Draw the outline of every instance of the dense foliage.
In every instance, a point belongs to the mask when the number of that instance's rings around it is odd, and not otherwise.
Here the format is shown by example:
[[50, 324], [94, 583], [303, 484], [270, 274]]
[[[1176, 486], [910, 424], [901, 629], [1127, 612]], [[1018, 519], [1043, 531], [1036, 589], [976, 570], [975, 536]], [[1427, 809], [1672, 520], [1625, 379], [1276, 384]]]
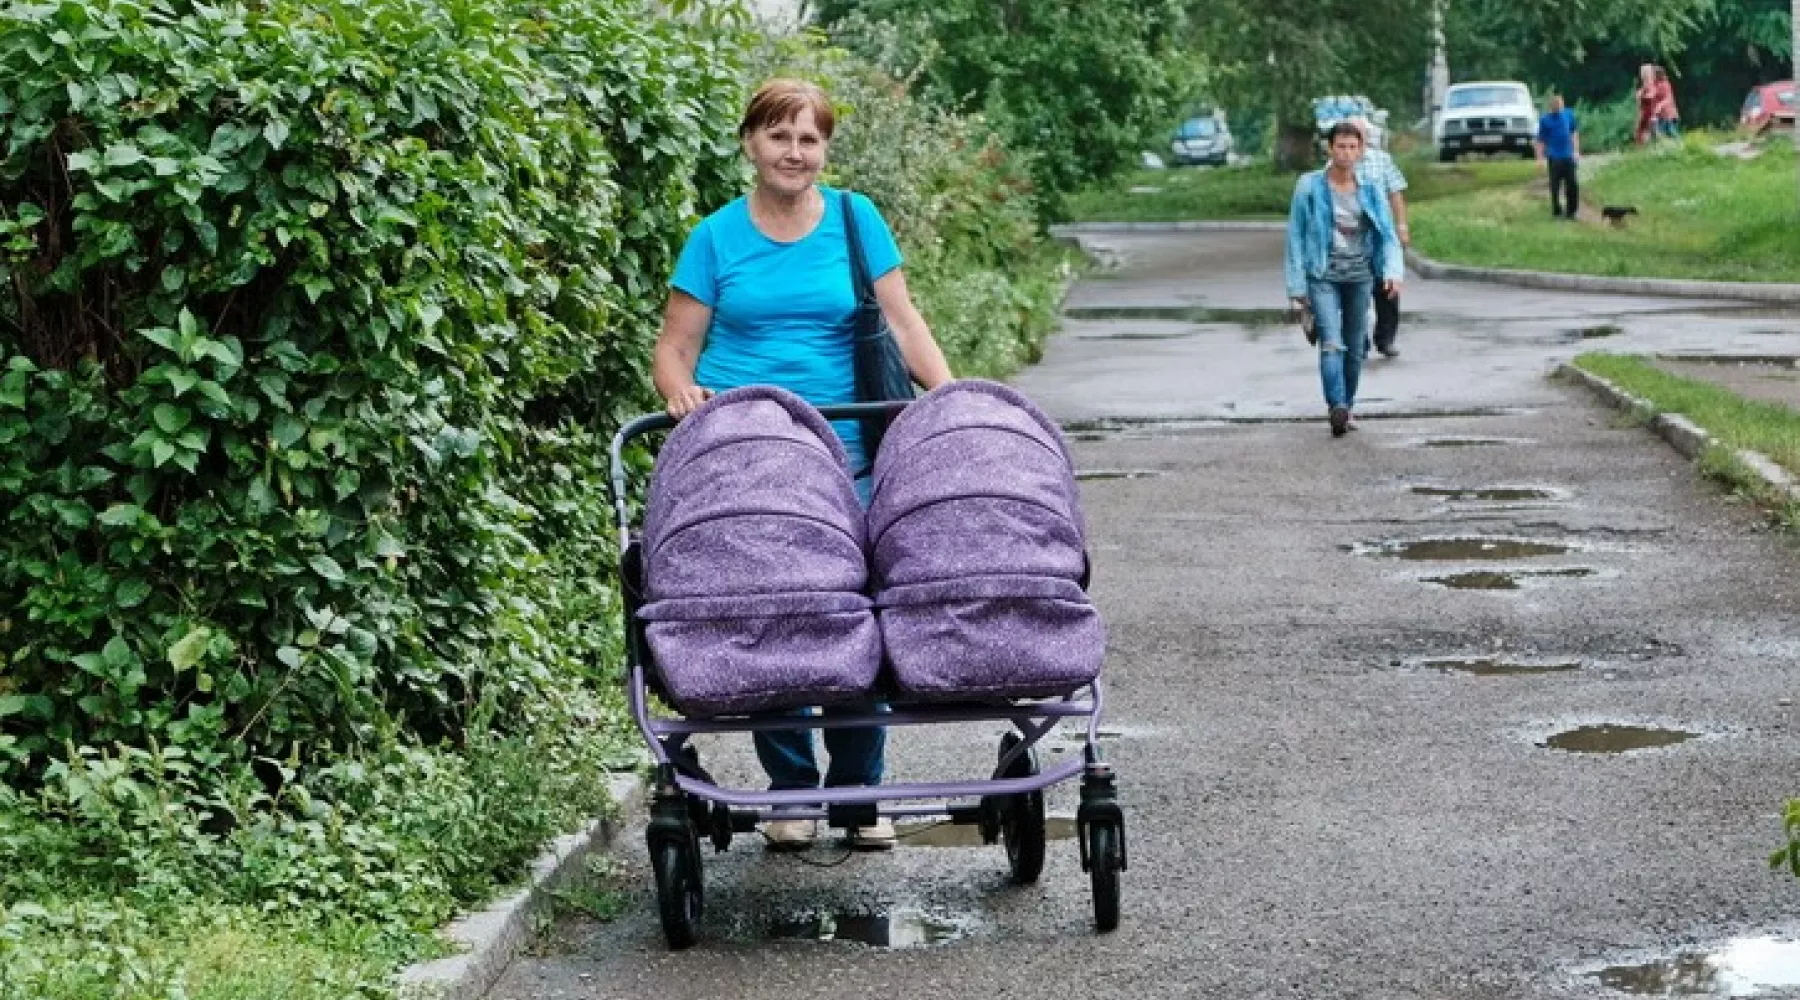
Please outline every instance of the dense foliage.
[[732, 4], [567, 0], [273, 0], [205, 6], [181, 0], [73, 0], [0, 4], [0, 596], [0, 997], [331, 996], [382, 994], [392, 964], [418, 954], [425, 931], [506, 879], [550, 836], [605, 807], [594, 775], [629, 751], [618, 698], [619, 637], [603, 444], [622, 416], [653, 406], [646, 369], [673, 257], [695, 219], [744, 189], [734, 123], [748, 88], [778, 63], [819, 76], [847, 106], [832, 179], [871, 192], [899, 233], [917, 297], [960, 373], [1000, 375], [1031, 357], [1049, 327], [1070, 266], [1038, 233], [1030, 169], [984, 126], [913, 102], [902, 84], [811, 38], [753, 46]]
[[[1054, 210], [1060, 197], [1133, 164], [1147, 132], [1164, 129], [1192, 78], [1193, 58], [1178, 47], [1183, 20], [1179, 0], [1088, 0], [1082, 3], [1032, 3], [1016, 0], [832, 0], [819, 5], [820, 21], [844, 33], [861, 52], [897, 57], [887, 68], [904, 73], [917, 72], [922, 95], [944, 107], [983, 114], [1012, 147], [1037, 152], [1031, 168], [1046, 210]], [[904, 44], [870, 49], [863, 31], [869, 24], [895, 27]]]
[[[189, 896], [263, 912], [404, 929], [431, 926], [601, 803], [593, 776], [617, 741], [617, 622], [601, 461], [609, 428], [649, 403], [645, 366], [671, 258], [697, 212], [734, 193], [740, 169], [728, 137], [741, 92], [732, 22], [699, 4], [677, 19], [634, 1], [296, 0], [202, 5], [176, 0], [70, 0], [0, 5], [0, 571], [0, 773], [14, 790], [0, 799], [0, 995], [80, 995], [73, 968], [44, 957], [56, 941], [98, 981], [124, 974], [100, 944], [139, 922], [190, 912]], [[121, 982], [150, 996], [169, 988], [150, 963]]]

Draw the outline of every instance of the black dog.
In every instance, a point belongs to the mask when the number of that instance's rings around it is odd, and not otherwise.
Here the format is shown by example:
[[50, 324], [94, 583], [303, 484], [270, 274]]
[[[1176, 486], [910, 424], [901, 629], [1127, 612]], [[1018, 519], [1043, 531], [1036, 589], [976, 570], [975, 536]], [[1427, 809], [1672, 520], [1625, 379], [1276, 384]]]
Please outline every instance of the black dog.
[[1638, 210], [1634, 207], [1628, 206], [1604, 206], [1601, 213], [1603, 218], [1610, 224], [1616, 227], [1623, 226], [1627, 216], [1638, 214]]

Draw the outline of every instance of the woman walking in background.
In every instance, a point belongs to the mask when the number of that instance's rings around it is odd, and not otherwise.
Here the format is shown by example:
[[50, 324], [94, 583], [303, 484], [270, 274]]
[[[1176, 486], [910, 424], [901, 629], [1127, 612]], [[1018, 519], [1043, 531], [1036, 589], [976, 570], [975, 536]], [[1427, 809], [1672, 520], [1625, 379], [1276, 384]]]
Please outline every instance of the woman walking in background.
[[1320, 371], [1331, 433], [1336, 438], [1350, 429], [1363, 360], [1368, 352], [1368, 318], [1375, 282], [1380, 281], [1382, 295], [1399, 295], [1405, 266], [1403, 253], [1385, 192], [1358, 181], [1356, 166], [1364, 151], [1363, 134], [1350, 122], [1341, 122], [1329, 132], [1330, 166], [1307, 174], [1297, 182], [1291, 205], [1284, 267], [1287, 292], [1296, 307], [1312, 311], [1320, 356]]

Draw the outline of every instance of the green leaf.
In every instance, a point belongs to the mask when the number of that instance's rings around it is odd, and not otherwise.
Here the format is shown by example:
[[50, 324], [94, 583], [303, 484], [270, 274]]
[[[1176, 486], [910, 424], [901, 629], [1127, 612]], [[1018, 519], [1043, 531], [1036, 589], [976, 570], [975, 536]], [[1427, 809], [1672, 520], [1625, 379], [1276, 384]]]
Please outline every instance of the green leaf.
[[194, 667], [203, 659], [212, 633], [210, 629], [204, 626], [197, 626], [167, 650], [168, 661], [178, 674]]
[[92, 152], [84, 150], [74, 152], [69, 154], [66, 161], [68, 170], [72, 172], [87, 172], [92, 170], [98, 161]]
[[189, 371], [177, 370], [169, 373], [168, 377], [169, 383], [177, 398], [181, 397], [194, 388], [201, 382], [201, 377]]
[[114, 602], [116, 607], [127, 610], [135, 608], [144, 603], [153, 591], [151, 585], [144, 580], [133, 578], [122, 580], [115, 589]]
[[307, 563], [319, 577], [333, 583], [341, 583], [345, 578], [344, 571], [338, 562], [329, 556], [324, 554], [314, 555]]
[[277, 118], [269, 120], [261, 133], [270, 146], [278, 150], [283, 146], [289, 134], [289, 126], [285, 120]]
[[157, 426], [166, 434], [172, 435], [177, 434], [192, 421], [192, 413], [184, 407], [180, 407], [165, 403], [157, 405], [153, 411], [153, 419]]
[[136, 659], [129, 646], [122, 637], [114, 635], [102, 649], [102, 657], [107, 665], [116, 669], [124, 668], [134, 663]]
[[153, 466], [159, 468], [169, 463], [177, 455], [177, 450], [174, 444], [164, 440], [157, 440], [151, 446], [151, 451]]
[[141, 507], [134, 504], [114, 504], [97, 517], [99, 522], [107, 526], [120, 527], [136, 524], [145, 514]]
[[[40, 695], [24, 695], [14, 694], [0, 697], [0, 718], [19, 715], [42, 720], [54, 718], [55, 708], [54, 703], [50, 698]], [[10, 911], [13, 916], [19, 915], [19, 908], [15, 905]]]
[[277, 415], [273, 429], [273, 438], [277, 446], [283, 448], [289, 448], [301, 439], [305, 434], [305, 424], [297, 418], [288, 414]]
[[128, 167], [142, 162], [145, 158], [143, 152], [134, 145], [127, 143], [118, 143], [108, 146], [105, 151], [103, 161], [106, 166], [116, 168]]
[[277, 650], [276, 657], [278, 661], [292, 669], [298, 669], [302, 662], [302, 652], [294, 646], [284, 646]]

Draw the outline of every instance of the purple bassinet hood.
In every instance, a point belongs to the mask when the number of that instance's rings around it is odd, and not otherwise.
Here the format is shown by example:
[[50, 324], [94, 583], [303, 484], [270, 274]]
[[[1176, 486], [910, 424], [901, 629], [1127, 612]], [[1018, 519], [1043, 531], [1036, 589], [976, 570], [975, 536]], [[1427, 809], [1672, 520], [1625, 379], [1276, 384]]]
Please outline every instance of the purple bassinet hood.
[[[659, 454], [652, 477], [642, 539], [646, 572], [646, 594], [649, 599], [806, 591], [861, 591], [867, 578], [862, 566], [865, 523], [848, 471], [844, 449], [827, 421], [812, 407], [790, 392], [770, 386], [751, 386], [720, 393], [684, 419], [669, 436]], [[707, 524], [736, 524], [736, 528], [707, 531]]]
[[841, 446], [829, 425], [813, 408], [789, 392], [771, 387], [748, 387], [719, 394], [682, 421], [668, 437], [652, 475], [642, 538], [646, 604], [640, 611], [656, 669], [675, 705], [690, 715], [717, 715], [821, 704], [864, 697], [872, 690], [880, 663], [879, 633], [868, 598], [864, 522]]
[[1067, 693], [1096, 678], [1104, 656], [1105, 628], [1082, 587], [1086, 574], [1085, 532], [1072, 462], [1059, 430], [1035, 405], [1013, 389], [991, 382], [968, 380], [944, 385], [909, 405], [893, 423], [876, 458], [869, 522], [871, 569], [882, 632], [896, 685], [906, 698], [946, 701], [972, 697], [1049, 697]]

